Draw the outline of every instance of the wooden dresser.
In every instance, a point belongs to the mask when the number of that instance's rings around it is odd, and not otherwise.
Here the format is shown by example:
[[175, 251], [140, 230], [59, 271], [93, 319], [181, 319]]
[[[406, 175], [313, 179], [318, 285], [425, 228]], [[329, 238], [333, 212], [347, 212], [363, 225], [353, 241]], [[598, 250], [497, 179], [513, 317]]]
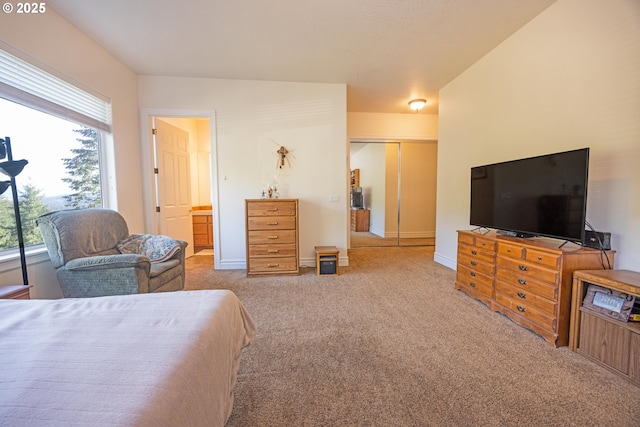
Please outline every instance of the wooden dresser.
[[247, 199], [245, 201], [246, 231], [247, 275], [270, 275], [299, 274], [299, 262], [298, 199]]
[[[458, 259], [455, 289], [462, 290], [470, 296], [485, 303], [488, 307], [505, 315], [518, 324], [537, 333], [554, 346], [568, 346], [571, 304], [572, 275], [575, 270], [590, 270], [603, 269], [603, 264], [607, 265], [606, 259], [598, 249], [578, 248], [571, 243], [564, 248], [559, 247], [561, 242], [548, 239], [521, 239], [498, 235], [494, 233], [480, 234], [469, 231], [458, 231]], [[609, 262], [613, 265], [613, 252], [608, 250]]]
[[370, 210], [366, 209], [351, 209], [350, 223], [350, 227], [351, 231], [360, 232], [365, 231], [369, 231], [370, 223]]

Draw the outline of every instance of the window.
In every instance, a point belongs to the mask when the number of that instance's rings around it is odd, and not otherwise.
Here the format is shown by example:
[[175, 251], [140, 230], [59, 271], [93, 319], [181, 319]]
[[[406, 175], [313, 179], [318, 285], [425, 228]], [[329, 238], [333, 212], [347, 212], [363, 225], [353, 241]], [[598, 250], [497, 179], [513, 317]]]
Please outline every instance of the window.
[[[35, 222], [38, 216], [54, 210], [103, 206], [103, 180], [101, 176], [101, 142], [110, 136], [111, 120], [111, 106], [109, 100], [88, 92], [0, 49], [0, 116], [2, 120], [0, 128], [0, 138], [10, 137], [14, 160], [25, 159], [29, 162], [22, 172], [16, 177], [16, 184], [25, 245], [42, 244], [42, 238]], [[0, 251], [17, 247], [18, 243], [11, 191], [7, 191], [0, 198]]]

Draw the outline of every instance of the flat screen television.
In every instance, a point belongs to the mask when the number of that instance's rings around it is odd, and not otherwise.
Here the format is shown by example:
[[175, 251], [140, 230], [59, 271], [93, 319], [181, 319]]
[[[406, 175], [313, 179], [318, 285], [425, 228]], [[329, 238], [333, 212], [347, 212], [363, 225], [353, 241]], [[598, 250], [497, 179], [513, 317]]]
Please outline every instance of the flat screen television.
[[364, 209], [364, 199], [362, 189], [362, 187], [355, 187], [351, 189], [351, 208], [354, 209]]
[[471, 196], [470, 219], [471, 225], [493, 229], [520, 237], [542, 236], [583, 243], [585, 230], [589, 152], [589, 148], [575, 150], [474, 167], [471, 168]]

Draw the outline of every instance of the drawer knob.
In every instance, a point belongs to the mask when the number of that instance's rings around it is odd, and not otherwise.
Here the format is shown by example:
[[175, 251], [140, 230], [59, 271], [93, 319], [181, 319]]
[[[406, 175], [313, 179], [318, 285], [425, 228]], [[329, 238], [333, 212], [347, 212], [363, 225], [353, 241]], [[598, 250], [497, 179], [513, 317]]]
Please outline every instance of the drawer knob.
[[277, 220], [276, 222], [267, 222], [267, 225], [278, 225], [278, 224]]
[[272, 268], [273, 267], [277, 267], [280, 265], [277, 263], [273, 264], [268, 264], [268, 267]]
[[474, 288], [476, 287], [476, 284], [474, 282], [470, 282], [469, 285]]
[[528, 271], [528, 267], [524, 265], [520, 265], [518, 266], [521, 271]]
[[526, 294], [522, 292], [519, 292], [517, 293], [518, 297], [519, 297], [523, 299], [526, 299]]
[[523, 312], [524, 312], [527, 310], [523, 307], [518, 305], [517, 307], [518, 311]]
[[278, 236], [268, 236], [268, 239], [273, 239], [271, 240], [275, 239], [277, 239], [280, 237]]
[[477, 262], [473, 261], [472, 261], [469, 263], [473, 266], [477, 266]]
[[476, 276], [476, 272], [472, 272], [474, 271], [470, 272], [470, 274], [473, 278], [474, 277]]
[[524, 279], [519, 278], [518, 280], [517, 280], [519, 284], [524, 285], [526, 285], [527, 281]]
[[273, 212], [278, 211], [278, 208], [268, 208], [265, 210]]
[[540, 256], [537, 257], [538, 261], [541, 261], [543, 258]]
[[277, 253], [280, 251], [277, 249], [270, 249], [266, 251], [269, 253]]
[[472, 250], [471, 253], [471, 254], [475, 256], [476, 254], [477, 256], [477, 251], [476, 250]]

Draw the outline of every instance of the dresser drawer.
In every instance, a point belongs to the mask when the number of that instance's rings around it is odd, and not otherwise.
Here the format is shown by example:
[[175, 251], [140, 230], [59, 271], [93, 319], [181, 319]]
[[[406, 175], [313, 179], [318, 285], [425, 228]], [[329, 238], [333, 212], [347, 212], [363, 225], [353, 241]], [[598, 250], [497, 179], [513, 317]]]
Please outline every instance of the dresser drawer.
[[501, 242], [498, 243], [497, 254], [510, 258], [518, 259], [522, 259], [524, 250], [522, 246]]
[[494, 264], [484, 261], [478, 259], [478, 258], [459, 252], [458, 255], [458, 264], [468, 268], [475, 271], [491, 275], [493, 275], [495, 270]]
[[296, 228], [296, 216], [272, 216], [270, 217], [248, 217], [247, 221], [247, 225], [249, 230], [259, 230], [280, 229], [291, 230]]
[[540, 251], [528, 248], [526, 251], [525, 258], [528, 261], [543, 265], [554, 269], [559, 268], [561, 256], [556, 254]]
[[556, 326], [556, 321], [546, 313], [528, 304], [514, 300], [501, 293], [496, 292], [495, 297], [495, 301], [502, 306], [505, 307], [539, 325], [548, 330], [554, 330]]
[[463, 243], [468, 245], [487, 250], [493, 252], [495, 251], [495, 241], [492, 239], [483, 237], [483, 236], [471, 234], [460, 233], [458, 237], [459, 243]]
[[553, 284], [559, 283], [559, 274], [557, 270], [552, 270], [541, 267], [528, 262], [523, 261], [500, 256], [497, 256], [497, 263], [500, 268], [504, 268], [516, 272], [520, 276], [524, 278], [532, 278]]
[[553, 301], [557, 301], [557, 294], [558, 290], [557, 286], [543, 282], [539, 282], [531, 278], [527, 275], [521, 275], [516, 271], [501, 269], [497, 269], [496, 275], [496, 279], [502, 281], [515, 287], [541, 296]]
[[296, 243], [296, 230], [263, 230], [259, 231], [248, 231], [248, 245], [263, 244], [275, 244]]
[[493, 282], [491, 278], [482, 274], [469, 270], [462, 266], [458, 266], [457, 281], [466, 287], [470, 288], [483, 295], [489, 298], [493, 298]]
[[296, 216], [296, 201], [280, 201], [276, 200], [272, 201], [264, 200], [259, 201], [247, 201], [247, 214], [249, 217], [256, 216]]
[[547, 299], [527, 290], [525, 290], [510, 285], [504, 282], [498, 280], [496, 283], [496, 294], [500, 293], [524, 305], [534, 307], [544, 313], [549, 317], [553, 318], [555, 316], [557, 305], [554, 301]]
[[298, 267], [296, 257], [263, 257], [265, 258], [258, 257], [258, 258], [249, 258], [249, 267], [252, 272], [273, 272], [296, 271]]
[[285, 257], [296, 256], [296, 246], [293, 242], [289, 244], [253, 244], [249, 245], [249, 258], [262, 257]]
[[479, 248], [475, 246], [471, 246], [466, 244], [461, 244], [463, 245], [459, 245], [459, 254], [460, 254], [474, 258], [478, 260], [493, 264], [494, 262], [495, 256], [494, 252]]

